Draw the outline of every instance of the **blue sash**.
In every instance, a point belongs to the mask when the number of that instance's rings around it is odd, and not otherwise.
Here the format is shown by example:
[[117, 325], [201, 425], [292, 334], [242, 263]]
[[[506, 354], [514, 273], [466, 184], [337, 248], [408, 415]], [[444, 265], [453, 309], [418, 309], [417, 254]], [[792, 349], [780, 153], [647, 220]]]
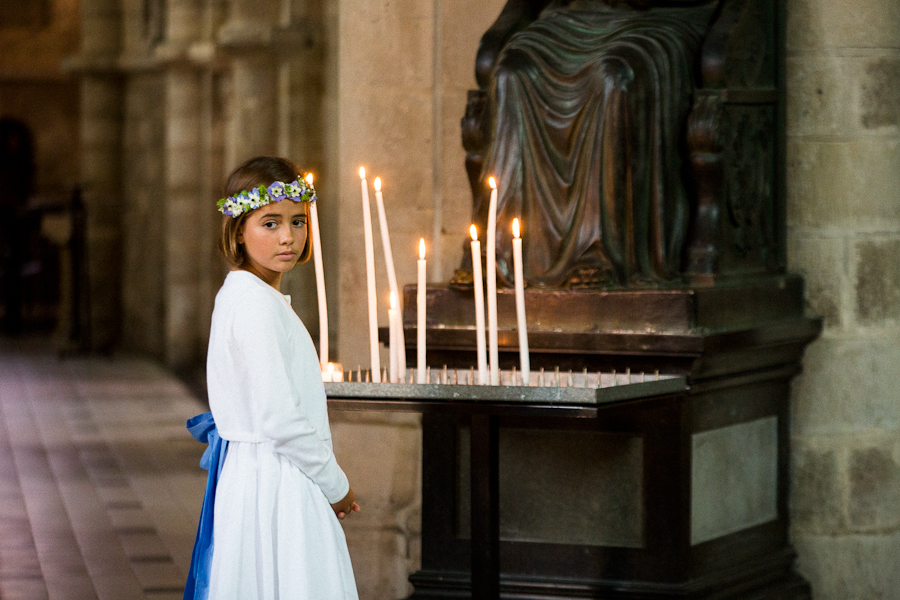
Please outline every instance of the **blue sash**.
[[187, 429], [196, 440], [209, 445], [201, 458], [200, 466], [209, 471], [205, 495], [203, 503], [189, 572], [183, 598], [185, 600], [207, 600], [209, 593], [210, 576], [213, 547], [213, 516], [217, 483], [225, 460], [228, 442], [220, 437], [211, 413], [207, 412], [196, 416], [187, 421]]

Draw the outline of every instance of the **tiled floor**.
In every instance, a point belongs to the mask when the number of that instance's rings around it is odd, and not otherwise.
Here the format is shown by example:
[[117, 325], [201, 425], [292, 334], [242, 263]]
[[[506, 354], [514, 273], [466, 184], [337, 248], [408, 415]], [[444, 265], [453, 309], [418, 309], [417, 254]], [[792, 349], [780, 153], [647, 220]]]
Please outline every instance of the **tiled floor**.
[[40, 343], [0, 341], [0, 600], [60, 599], [71, 600], [181, 599], [207, 476], [197, 465], [205, 446], [193, 440], [185, 428], [185, 419], [208, 409], [175, 378], [151, 361], [132, 358], [69, 358], [61, 360]]

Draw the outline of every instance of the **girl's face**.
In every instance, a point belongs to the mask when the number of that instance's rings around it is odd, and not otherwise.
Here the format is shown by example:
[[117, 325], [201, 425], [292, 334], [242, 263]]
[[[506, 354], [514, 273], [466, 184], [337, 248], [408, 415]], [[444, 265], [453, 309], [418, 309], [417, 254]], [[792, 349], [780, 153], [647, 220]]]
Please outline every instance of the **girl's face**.
[[269, 204], [251, 212], [243, 222], [237, 241], [244, 246], [247, 259], [241, 268], [255, 274], [279, 291], [282, 274], [293, 269], [307, 241], [308, 203], [285, 200]]

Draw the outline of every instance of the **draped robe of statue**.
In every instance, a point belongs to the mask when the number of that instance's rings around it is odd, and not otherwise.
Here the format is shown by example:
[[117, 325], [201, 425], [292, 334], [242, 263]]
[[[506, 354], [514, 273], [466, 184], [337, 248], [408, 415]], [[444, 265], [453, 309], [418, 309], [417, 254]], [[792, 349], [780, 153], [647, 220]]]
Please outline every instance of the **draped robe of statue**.
[[[485, 158], [483, 175], [497, 175], [499, 186], [497, 229], [498, 270], [509, 281], [512, 277], [510, 221], [516, 216], [522, 220], [525, 240], [525, 279], [532, 285], [543, 287], [653, 284], [671, 280], [679, 275], [690, 210], [683, 175], [684, 131], [692, 97], [694, 66], [715, 5], [640, 10], [596, 2], [575, 2], [565, 6], [551, 5], [532, 23], [512, 37], [499, 56], [490, 94], [492, 141]], [[488, 207], [485, 201], [477, 210], [479, 221], [486, 222]]]

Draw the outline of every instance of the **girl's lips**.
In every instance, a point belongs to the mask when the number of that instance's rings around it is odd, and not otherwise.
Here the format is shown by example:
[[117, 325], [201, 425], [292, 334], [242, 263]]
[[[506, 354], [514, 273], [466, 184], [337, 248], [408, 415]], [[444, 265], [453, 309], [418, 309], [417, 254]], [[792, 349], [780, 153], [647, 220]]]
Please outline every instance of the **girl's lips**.
[[287, 251], [289, 252], [284, 252], [277, 255], [279, 258], [286, 259], [292, 259], [297, 254], [294, 252]]

